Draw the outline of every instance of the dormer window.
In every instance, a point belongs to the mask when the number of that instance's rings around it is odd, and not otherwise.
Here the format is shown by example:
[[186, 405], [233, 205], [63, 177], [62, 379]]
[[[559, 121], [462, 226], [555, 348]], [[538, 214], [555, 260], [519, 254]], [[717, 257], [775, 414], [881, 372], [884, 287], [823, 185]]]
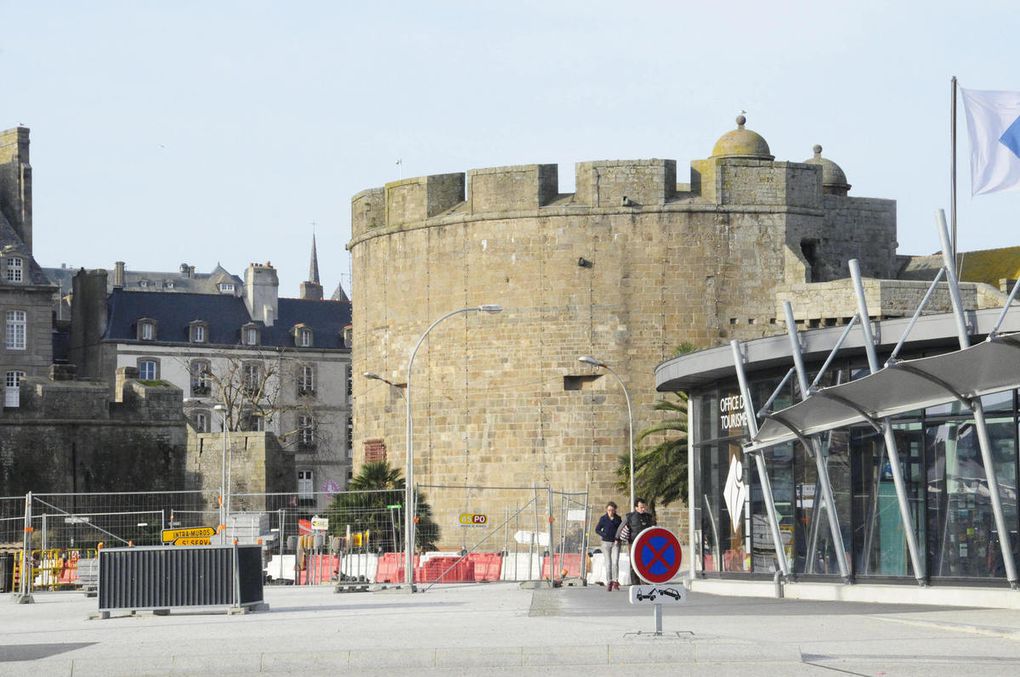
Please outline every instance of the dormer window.
[[234, 283], [228, 282], [222, 282], [218, 284], [218, 289], [220, 293], [226, 293], [233, 294], [235, 291], [235, 287]]
[[24, 259], [17, 256], [11, 256], [6, 258], [5, 280], [8, 282], [19, 283], [23, 282], [24, 278]]
[[242, 327], [242, 343], [245, 345], [254, 346], [259, 345], [260, 334], [258, 326], [253, 324], [247, 324]]
[[147, 288], [149, 285], [149, 281], [144, 279], [139, 281], [139, 286], [143, 288]]
[[165, 280], [164, 283], [164, 287], [168, 289], [173, 289], [174, 287], [174, 282], [171, 280]]
[[196, 320], [189, 324], [189, 341], [192, 343], [208, 343], [208, 325], [203, 321], [198, 321]]
[[156, 340], [157, 334], [157, 324], [155, 320], [144, 318], [138, 321], [137, 328], [137, 339], [143, 341], [152, 341]]
[[313, 347], [313, 333], [311, 329], [304, 325], [300, 324], [295, 327], [294, 332], [295, 345], [298, 347]]

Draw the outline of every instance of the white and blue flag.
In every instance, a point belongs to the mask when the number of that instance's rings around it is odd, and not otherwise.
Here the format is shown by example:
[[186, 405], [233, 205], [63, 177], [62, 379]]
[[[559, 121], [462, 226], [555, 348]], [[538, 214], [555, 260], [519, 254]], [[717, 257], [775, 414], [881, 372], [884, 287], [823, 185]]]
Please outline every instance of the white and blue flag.
[[1020, 189], [1020, 92], [968, 90], [961, 88], [971, 147], [972, 195], [1002, 191]]

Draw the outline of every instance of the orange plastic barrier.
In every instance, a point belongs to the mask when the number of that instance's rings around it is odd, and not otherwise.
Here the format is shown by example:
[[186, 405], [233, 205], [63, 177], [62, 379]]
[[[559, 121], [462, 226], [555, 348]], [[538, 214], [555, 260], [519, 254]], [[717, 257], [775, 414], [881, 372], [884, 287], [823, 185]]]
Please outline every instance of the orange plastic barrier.
[[[579, 577], [581, 574], [581, 555], [578, 553], [569, 553], [562, 555], [555, 555], [554, 562], [553, 579], [559, 579], [563, 577], [564, 571], [566, 577]], [[543, 558], [542, 569], [542, 576], [544, 579], [549, 577], [549, 569], [550, 557], [547, 556]]]
[[428, 583], [436, 582], [451, 583], [474, 582], [474, 564], [467, 559], [455, 557], [436, 557], [428, 560], [422, 565], [415, 568], [415, 578], [417, 582]]
[[498, 553], [470, 553], [467, 557], [468, 561], [473, 565], [473, 580], [477, 582], [499, 581], [501, 572], [502, 562], [502, 555]]
[[300, 573], [299, 585], [305, 585], [309, 580], [319, 583], [330, 583], [339, 565], [339, 559], [337, 555], [320, 554], [318, 555], [306, 555], [305, 560], [305, 567]]
[[[375, 580], [378, 583], [399, 583], [404, 581], [404, 553], [384, 553], [378, 558]], [[415, 568], [419, 567], [420, 556], [415, 555], [413, 563]]]

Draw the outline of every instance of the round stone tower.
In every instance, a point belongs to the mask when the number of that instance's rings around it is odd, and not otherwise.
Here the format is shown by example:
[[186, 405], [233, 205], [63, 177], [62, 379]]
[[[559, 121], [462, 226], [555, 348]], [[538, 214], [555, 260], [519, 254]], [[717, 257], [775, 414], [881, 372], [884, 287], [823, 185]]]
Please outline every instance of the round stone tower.
[[[675, 160], [597, 161], [576, 164], [575, 193], [560, 193], [556, 165], [526, 165], [405, 179], [359, 193], [352, 198], [353, 329], [354, 463], [383, 458], [402, 469], [405, 451], [404, 385], [409, 351], [432, 322], [451, 310], [483, 304], [502, 304], [502, 314], [458, 314], [435, 327], [417, 355], [413, 377], [415, 480], [422, 485], [538, 486], [577, 491], [590, 487], [590, 502], [599, 512], [607, 499], [626, 505], [628, 491], [616, 488], [618, 456], [627, 452], [628, 419], [623, 390], [614, 378], [577, 360], [589, 354], [610, 365], [626, 384], [633, 401], [635, 434], [658, 419], [653, 369], [685, 343], [701, 347], [778, 332], [776, 292], [785, 285], [807, 282], [813, 263], [806, 260], [802, 243], [811, 239], [813, 256], [826, 258], [834, 270], [849, 257], [860, 258], [868, 276], [891, 277], [894, 265], [895, 203], [823, 193], [821, 165], [775, 161], [764, 138], [747, 129], [742, 115], [737, 128], [720, 138], [709, 158], [692, 162], [689, 183], [678, 183]], [[425, 487], [446, 541], [458, 538], [456, 514], [476, 511], [470, 493], [455, 495]], [[665, 526], [680, 528], [685, 512], [668, 511]], [[385, 380], [362, 378], [368, 371]]]

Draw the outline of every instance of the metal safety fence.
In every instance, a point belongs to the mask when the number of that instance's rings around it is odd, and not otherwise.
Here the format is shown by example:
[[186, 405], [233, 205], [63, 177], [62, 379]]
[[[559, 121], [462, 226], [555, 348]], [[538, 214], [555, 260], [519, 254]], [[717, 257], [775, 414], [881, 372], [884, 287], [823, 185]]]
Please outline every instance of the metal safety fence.
[[[206, 543], [259, 544], [262, 548], [266, 581], [272, 583], [303, 585], [334, 584], [340, 589], [364, 589], [370, 584], [403, 583], [405, 570], [404, 489], [386, 489], [321, 493], [233, 494], [226, 500], [231, 510], [221, 518], [219, 493], [201, 491], [33, 494], [0, 498], [0, 592], [95, 588], [97, 572], [96, 551], [102, 547], [200, 545]], [[591, 568], [587, 552], [591, 518], [587, 492], [564, 492], [545, 487], [419, 485], [415, 494], [414, 581], [426, 588], [437, 583], [477, 583], [505, 581], [584, 579]]]

